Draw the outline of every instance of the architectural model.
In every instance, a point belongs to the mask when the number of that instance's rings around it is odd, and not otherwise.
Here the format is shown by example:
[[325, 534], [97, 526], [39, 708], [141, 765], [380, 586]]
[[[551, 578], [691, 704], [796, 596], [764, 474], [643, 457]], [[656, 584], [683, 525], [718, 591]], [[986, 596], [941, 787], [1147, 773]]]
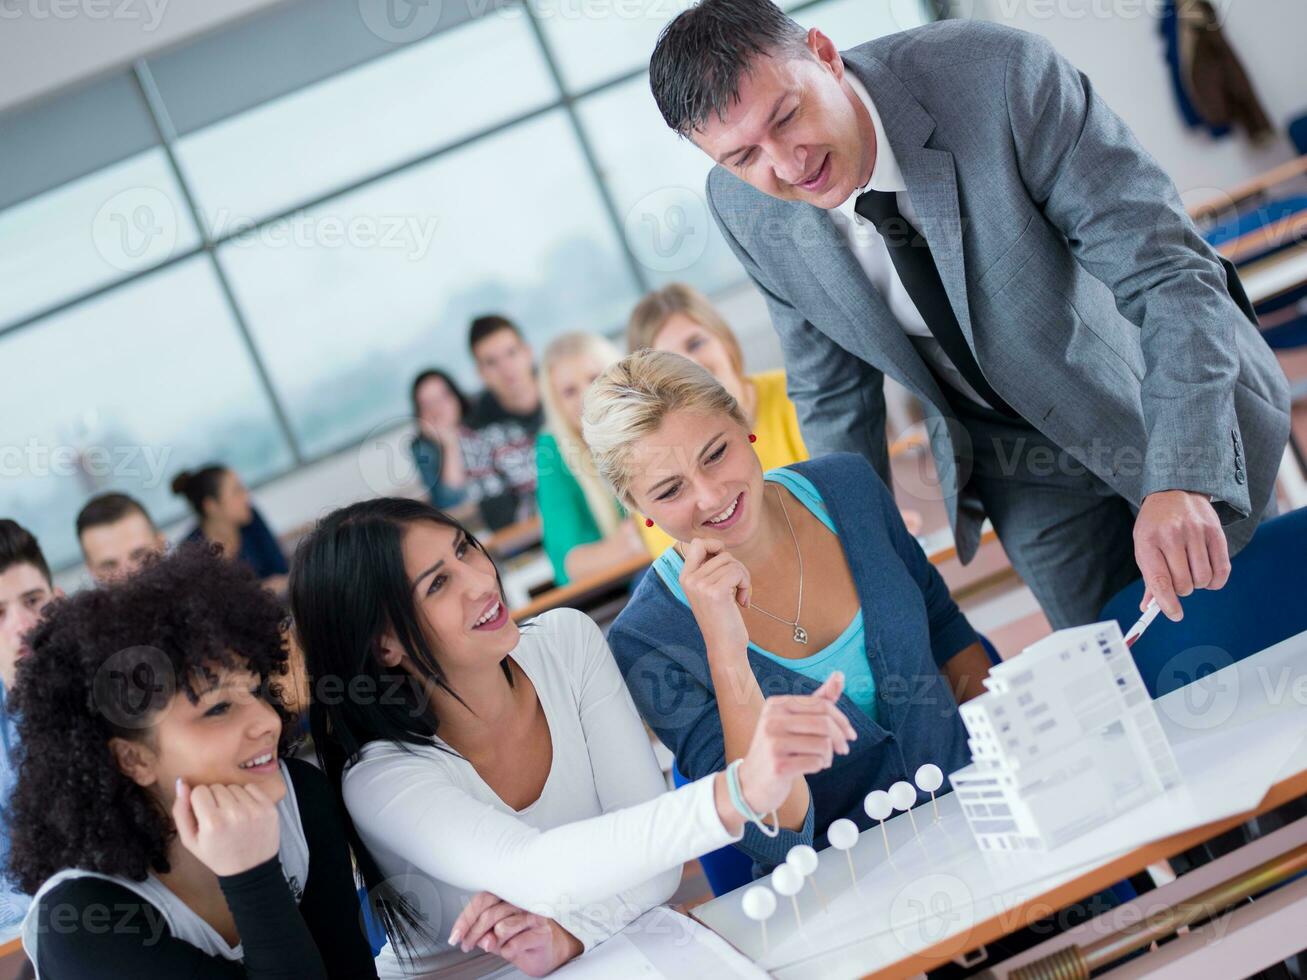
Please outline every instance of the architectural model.
[[973, 763], [949, 776], [980, 849], [996, 851], [1052, 849], [1179, 783], [1180, 773], [1152, 703], [1115, 621], [1058, 631], [990, 670], [985, 693], [960, 706], [960, 715], [967, 729]]

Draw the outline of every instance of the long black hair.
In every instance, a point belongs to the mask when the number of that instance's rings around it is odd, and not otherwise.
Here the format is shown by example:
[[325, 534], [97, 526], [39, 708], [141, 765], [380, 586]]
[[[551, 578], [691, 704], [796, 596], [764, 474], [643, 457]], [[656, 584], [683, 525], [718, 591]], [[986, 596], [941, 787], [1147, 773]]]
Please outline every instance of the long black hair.
[[411, 385], [410, 394], [414, 417], [419, 416], [418, 403], [418, 392], [422, 385], [427, 381], [434, 378], [444, 382], [459, 405], [460, 409], [460, 421], [467, 418], [471, 410], [471, 406], [468, 398], [459, 385], [447, 371], [437, 368], [428, 368], [418, 374]]
[[[406, 900], [381, 887], [385, 877], [364, 846], [343, 802], [343, 773], [369, 742], [386, 741], [402, 746], [431, 745], [439, 726], [426, 689], [401, 668], [387, 668], [378, 656], [381, 637], [389, 629], [424, 680], [459, 698], [447, 682], [427, 638], [405, 567], [402, 546], [403, 533], [413, 524], [426, 522], [451, 528], [489, 558], [483, 546], [456, 520], [424, 502], [403, 498], [380, 498], [346, 506], [324, 517], [296, 549], [290, 572], [289, 597], [294, 628], [305, 657], [311, 690], [310, 727], [322, 767], [330, 782], [373, 910], [398, 953], [409, 956], [416, 934], [431, 939], [429, 927]], [[513, 679], [506, 657], [501, 665], [510, 685]]]

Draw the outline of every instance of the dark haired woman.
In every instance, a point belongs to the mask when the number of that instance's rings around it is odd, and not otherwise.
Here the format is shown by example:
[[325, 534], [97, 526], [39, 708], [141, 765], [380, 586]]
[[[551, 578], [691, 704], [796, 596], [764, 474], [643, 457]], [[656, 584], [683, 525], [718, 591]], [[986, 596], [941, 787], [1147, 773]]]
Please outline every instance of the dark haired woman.
[[448, 372], [438, 369], [426, 369], [418, 375], [412, 384], [411, 399], [418, 431], [410, 444], [410, 450], [433, 505], [439, 508], [454, 507], [466, 499], [466, 471], [461, 445], [463, 440], [472, 434], [462, 423], [469, 411], [468, 399]]
[[21, 665], [15, 696], [24, 755], [11, 804], [10, 876], [35, 897], [23, 925], [23, 943], [42, 980], [137, 980], [142, 977], [185, 977], [189, 980], [375, 978], [375, 968], [361, 922], [344, 831], [324, 776], [308, 763], [283, 757], [288, 726], [275, 681], [285, 670], [278, 605], [241, 566], [194, 546], [185, 546], [122, 583], [57, 601], [30, 639], [33, 655]]
[[297, 550], [291, 577], [291, 609], [315, 691], [346, 691], [344, 696], [314, 698], [314, 738], [357, 834], [356, 855], [370, 890], [385, 882], [403, 882], [404, 903], [382, 888], [377, 910], [391, 940], [377, 962], [382, 977], [475, 976], [509, 962], [533, 976], [546, 973], [672, 896], [685, 861], [739, 839], [747, 815], [760, 821], [788, 794], [794, 778], [829, 767], [833, 752], [847, 752], [851, 728], [833, 704], [842, 687], [838, 675], [812, 696], [770, 698], [746, 754], [727, 769], [668, 794], [650, 742], [599, 629], [584, 614], [563, 608], [543, 615], [521, 632], [507, 613], [496, 569], [482, 548], [456, 521], [420, 502], [385, 498], [353, 505], [327, 516]]
[[172, 492], [186, 498], [198, 520], [198, 524], [187, 537], [187, 541], [206, 541], [220, 546], [227, 557], [236, 558], [248, 565], [268, 590], [280, 595], [285, 592], [288, 564], [278, 542], [259, 512], [252, 506], [249, 493], [235, 471], [219, 464], [209, 464], [195, 471], [184, 471], [173, 479]]

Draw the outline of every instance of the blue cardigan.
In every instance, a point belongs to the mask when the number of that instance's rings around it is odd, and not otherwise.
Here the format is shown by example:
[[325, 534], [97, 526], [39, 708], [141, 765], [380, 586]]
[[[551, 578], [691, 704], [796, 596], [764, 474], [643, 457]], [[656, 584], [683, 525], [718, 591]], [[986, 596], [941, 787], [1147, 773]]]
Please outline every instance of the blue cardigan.
[[[851, 818], [863, 830], [872, 823], [861, 806], [866, 793], [912, 777], [919, 766], [931, 761], [950, 774], [971, 761], [955, 698], [939, 667], [979, 638], [949, 595], [945, 583], [905, 527], [889, 492], [869, 463], [859, 455], [839, 453], [790, 466], [811, 481], [821, 495], [841, 541], [864, 614], [867, 655], [876, 684], [878, 721], [874, 721], [843, 695], [839, 705], [859, 733], [848, 756], [836, 756], [830, 770], [807, 777], [812, 803], [801, 831], [783, 830], [773, 839], [748, 826], [739, 847], [754, 860], [757, 875], [784, 861], [789, 848], [801, 843], [824, 847], [826, 829], [836, 818]], [[691, 612], [656, 575], [646, 575], [609, 632], [609, 643], [641, 714], [675, 756], [679, 770], [693, 781], [725, 766], [722, 728], [702, 637]], [[818, 683], [751, 650], [747, 657], [764, 696], [812, 693]]]

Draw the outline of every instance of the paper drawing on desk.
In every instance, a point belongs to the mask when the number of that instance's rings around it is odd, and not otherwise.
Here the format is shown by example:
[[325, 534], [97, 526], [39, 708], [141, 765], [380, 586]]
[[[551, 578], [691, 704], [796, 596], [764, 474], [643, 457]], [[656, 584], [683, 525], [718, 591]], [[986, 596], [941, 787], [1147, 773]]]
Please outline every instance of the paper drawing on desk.
[[767, 980], [766, 974], [714, 933], [696, 922], [665, 907], [657, 907], [641, 916], [617, 934], [550, 975], [561, 980], [608, 980], [619, 977], [625, 980], [683, 980], [694, 977], [710, 977], [725, 980]]
[[949, 776], [980, 849], [1000, 851], [1053, 849], [1180, 784], [1180, 771], [1153, 704], [1115, 621], [1056, 631], [1013, 658], [992, 668], [984, 682], [987, 692], [960, 706], [960, 716], [968, 731], [973, 763]]

